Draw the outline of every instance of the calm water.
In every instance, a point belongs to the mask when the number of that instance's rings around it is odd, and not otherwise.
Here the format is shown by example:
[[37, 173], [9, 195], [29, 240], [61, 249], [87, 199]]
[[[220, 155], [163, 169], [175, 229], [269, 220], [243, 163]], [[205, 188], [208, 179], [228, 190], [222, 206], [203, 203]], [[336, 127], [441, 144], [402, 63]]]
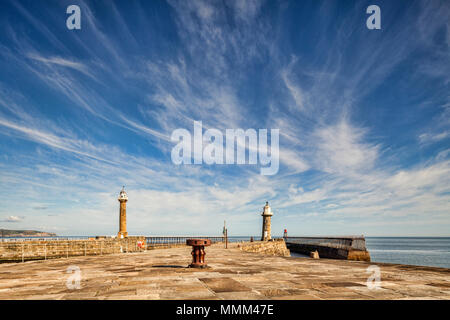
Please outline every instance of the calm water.
[[413, 265], [432, 266], [450, 268], [450, 238], [432, 237], [366, 237], [366, 246], [373, 262], [380, 262], [406, 264]]
[[[436, 237], [366, 237], [366, 245], [371, 257], [371, 261], [378, 262], [402, 264], [441, 267], [450, 268], [450, 238]], [[291, 256], [304, 258], [309, 256], [291, 252]]]

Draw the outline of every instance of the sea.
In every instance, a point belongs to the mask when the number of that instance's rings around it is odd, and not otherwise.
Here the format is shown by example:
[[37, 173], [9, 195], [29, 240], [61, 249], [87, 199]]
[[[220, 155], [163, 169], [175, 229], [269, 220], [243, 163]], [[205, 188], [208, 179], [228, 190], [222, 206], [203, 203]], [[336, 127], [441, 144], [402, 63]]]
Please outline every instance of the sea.
[[[389, 263], [411, 265], [450, 268], [450, 237], [365, 237], [366, 241], [366, 247], [370, 254], [371, 260], [373, 262]], [[301, 258], [309, 257], [301, 254], [291, 252], [291, 256]]]
[[366, 245], [371, 257], [371, 261], [378, 262], [425, 266], [432, 266], [437, 267], [450, 268], [450, 237], [366, 237]]

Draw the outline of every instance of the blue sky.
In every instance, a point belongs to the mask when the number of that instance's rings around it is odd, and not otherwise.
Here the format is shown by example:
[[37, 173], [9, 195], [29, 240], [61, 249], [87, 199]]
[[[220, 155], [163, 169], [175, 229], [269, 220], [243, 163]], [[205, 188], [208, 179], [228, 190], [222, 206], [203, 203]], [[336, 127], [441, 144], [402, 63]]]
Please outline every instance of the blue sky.
[[[370, 236], [450, 235], [450, 104], [449, 100], [450, 58], [450, 5], [447, 1], [169, 1], [0, 1], [0, 184], [3, 194], [0, 210], [0, 227], [11, 229], [39, 229], [63, 235], [85, 235], [116, 234], [118, 227], [118, 193], [124, 184], [128, 193], [128, 230], [130, 234], [161, 235], [219, 235], [226, 219], [230, 235], [258, 235], [261, 231], [261, 210], [267, 199], [273, 207], [272, 231], [279, 236], [285, 227], [291, 235], [327, 235], [364, 234]], [[258, 165], [174, 165], [171, 160], [171, 133], [179, 127], [192, 131], [194, 121], [202, 121], [204, 127], [222, 130], [229, 128], [280, 129], [280, 171], [274, 176], [260, 176]], [[81, 30], [67, 30], [66, 7], [75, 3], [81, 7]], [[381, 30], [368, 30], [366, 9], [371, 3], [381, 7]]]

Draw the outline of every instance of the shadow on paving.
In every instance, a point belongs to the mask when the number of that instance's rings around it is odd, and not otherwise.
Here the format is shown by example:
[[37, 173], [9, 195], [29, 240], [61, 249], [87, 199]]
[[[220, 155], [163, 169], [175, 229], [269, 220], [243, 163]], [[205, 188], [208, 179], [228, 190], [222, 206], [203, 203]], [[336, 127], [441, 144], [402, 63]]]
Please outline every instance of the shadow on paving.
[[153, 268], [188, 268], [187, 266], [173, 265], [152, 265]]

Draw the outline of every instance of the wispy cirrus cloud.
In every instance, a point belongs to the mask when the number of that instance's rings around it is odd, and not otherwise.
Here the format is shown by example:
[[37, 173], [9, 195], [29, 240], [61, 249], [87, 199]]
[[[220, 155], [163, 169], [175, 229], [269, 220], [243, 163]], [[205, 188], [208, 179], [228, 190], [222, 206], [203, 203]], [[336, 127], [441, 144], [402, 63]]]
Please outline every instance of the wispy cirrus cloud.
[[74, 61], [55, 56], [56, 57], [48, 57], [48, 58], [32, 53], [31, 53], [27, 55], [29, 58], [43, 63], [47, 65], [55, 65], [70, 68], [78, 71], [82, 73], [91, 77], [93, 77], [86, 66], [83, 64], [79, 62]]
[[449, 137], [450, 135], [450, 131], [443, 131], [445, 132], [435, 133], [436, 134], [428, 133], [424, 133], [420, 135], [419, 136], [418, 138], [421, 143], [431, 143], [443, 140]]

